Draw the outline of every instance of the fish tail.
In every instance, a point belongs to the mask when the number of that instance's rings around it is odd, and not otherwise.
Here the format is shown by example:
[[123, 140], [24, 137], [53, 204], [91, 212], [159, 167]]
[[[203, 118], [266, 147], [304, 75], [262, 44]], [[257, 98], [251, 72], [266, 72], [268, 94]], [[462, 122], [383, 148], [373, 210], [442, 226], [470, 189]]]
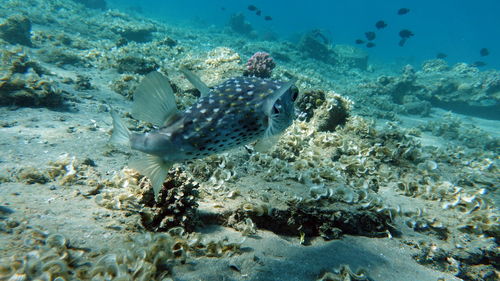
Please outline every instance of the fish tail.
[[118, 114], [114, 109], [110, 107], [110, 111], [113, 121], [113, 132], [111, 137], [110, 140], [111, 143], [122, 145], [129, 145], [130, 143], [129, 139], [131, 134], [130, 132], [121, 119]]

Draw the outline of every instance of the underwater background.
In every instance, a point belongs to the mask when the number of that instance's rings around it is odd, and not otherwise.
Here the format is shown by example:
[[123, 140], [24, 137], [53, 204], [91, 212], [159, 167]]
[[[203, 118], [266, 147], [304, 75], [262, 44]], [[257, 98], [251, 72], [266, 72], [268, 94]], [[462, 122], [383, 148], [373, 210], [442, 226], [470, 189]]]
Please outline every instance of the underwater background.
[[[479, 53], [480, 49], [486, 47], [497, 51], [500, 47], [500, 37], [498, 12], [500, 5], [496, 0], [462, 1], [447, 0], [439, 1], [422, 0], [417, 2], [396, 0], [380, 1], [357, 0], [353, 1], [337, 1], [319, 0], [310, 2], [277, 0], [273, 1], [156, 1], [152, 0], [140, 1], [126, 0], [128, 1], [109, 1], [119, 7], [126, 8], [139, 7], [146, 16], [174, 24], [186, 24], [190, 26], [199, 26], [213, 25], [220, 28], [225, 26], [231, 14], [243, 12], [249, 22], [260, 32], [272, 31], [281, 39], [292, 39], [301, 33], [314, 29], [321, 29], [334, 44], [352, 44], [367, 31], [377, 31], [373, 24], [379, 20], [386, 20], [388, 27], [378, 32], [376, 41], [377, 47], [370, 50], [370, 56], [377, 61], [396, 64], [411, 63], [420, 63], [424, 60], [434, 58], [439, 52], [448, 54], [447, 60], [452, 63], [463, 62], [472, 62], [484, 59], [487, 64], [486, 68], [500, 68], [500, 58], [497, 52], [492, 52], [488, 58], [482, 58]], [[398, 31], [405, 28], [412, 30], [416, 35], [404, 49], [398, 46]], [[266, 21], [245, 8], [249, 5], [254, 5], [273, 17], [273, 21]], [[407, 7], [412, 11], [402, 16], [397, 14], [398, 9]]]
[[[484, 280], [500, 280], [500, 190], [500, 18], [500, 2], [492, 0], [462, 1], [304, 1], [0, 0], [0, 280], [378, 280]], [[169, 135], [182, 120], [182, 147], [192, 149], [165, 171], [165, 180], [156, 186], [135, 163], [144, 156], [131, 136]], [[284, 113], [276, 138], [263, 138], [271, 120]], [[164, 115], [166, 98], [176, 102], [178, 114]], [[260, 104], [277, 93], [283, 94], [260, 113]], [[125, 145], [111, 143], [110, 137], [122, 131]], [[156, 111], [162, 118], [147, 114]]]

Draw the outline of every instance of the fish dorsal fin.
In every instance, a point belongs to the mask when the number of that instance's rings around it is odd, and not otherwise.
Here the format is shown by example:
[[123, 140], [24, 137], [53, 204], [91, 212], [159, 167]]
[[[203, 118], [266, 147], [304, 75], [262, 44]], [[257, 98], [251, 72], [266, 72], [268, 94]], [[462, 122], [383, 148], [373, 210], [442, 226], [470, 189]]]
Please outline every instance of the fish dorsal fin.
[[163, 124], [163, 127], [167, 127], [171, 125], [175, 122], [182, 118], [182, 114], [179, 112], [177, 112], [167, 117]]
[[210, 90], [210, 88], [197, 76], [194, 73], [183, 67], [179, 69], [186, 77], [191, 84], [197, 89], [199, 90], [201, 97], [205, 97], [209, 94]]
[[132, 116], [137, 119], [144, 121], [153, 123], [155, 125], [160, 125], [172, 115], [178, 112], [173, 91], [167, 78], [159, 72], [154, 71], [146, 75], [137, 89], [134, 95], [134, 102], [132, 108]]
[[267, 97], [264, 102], [263, 106], [263, 110], [264, 112], [267, 116], [271, 116], [273, 107], [276, 102], [285, 92], [289, 90], [291, 86], [295, 83], [295, 79], [293, 79], [285, 83], [278, 89]]

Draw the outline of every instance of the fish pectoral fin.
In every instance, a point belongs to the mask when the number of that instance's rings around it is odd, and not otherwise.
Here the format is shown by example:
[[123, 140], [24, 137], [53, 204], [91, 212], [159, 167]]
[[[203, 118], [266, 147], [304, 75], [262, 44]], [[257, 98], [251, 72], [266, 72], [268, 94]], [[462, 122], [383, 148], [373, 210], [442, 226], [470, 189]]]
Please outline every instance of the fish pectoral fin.
[[278, 142], [280, 135], [275, 135], [271, 136], [265, 137], [257, 141], [254, 146], [254, 150], [261, 153], [265, 153], [269, 152], [274, 145]]
[[181, 66], [180, 70], [186, 77], [191, 84], [199, 91], [200, 91], [200, 95], [201, 97], [205, 97], [209, 94], [210, 90], [210, 88], [197, 76], [186, 68]]
[[112, 143], [116, 144], [125, 145], [130, 145], [130, 132], [115, 110], [110, 106], [110, 111], [113, 121], [113, 132], [111, 137], [109, 141]]
[[158, 72], [154, 71], [145, 76], [141, 83], [134, 94], [134, 102], [132, 108], [132, 116], [137, 119], [144, 121], [153, 123], [155, 125], [160, 125], [172, 115], [178, 113], [178, 110], [175, 101], [175, 96], [168, 80], [165, 76]]
[[155, 198], [155, 200], [158, 200], [158, 196], [161, 189], [170, 169], [174, 163], [165, 161], [160, 157], [152, 155], [147, 155], [146, 157], [138, 159], [133, 160], [131, 163], [131, 167], [137, 170], [149, 178], [152, 184]]

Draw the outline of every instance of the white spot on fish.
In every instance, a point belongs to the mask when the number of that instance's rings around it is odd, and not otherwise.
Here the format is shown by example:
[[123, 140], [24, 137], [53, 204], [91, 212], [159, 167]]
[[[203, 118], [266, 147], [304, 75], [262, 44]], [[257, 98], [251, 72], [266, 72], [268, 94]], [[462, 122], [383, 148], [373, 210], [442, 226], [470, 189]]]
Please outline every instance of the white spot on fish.
[[238, 87], [239, 88], [234, 89], [237, 91], [235, 92], [241, 92], [242, 90], [242, 89]]
[[217, 108], [216, 108], [212, 111], [215, 113], [216, 113], [221, 109]]
[[254, 84], [251, 84], [247, 87], [252, 88], [256, 87], [255, 86]]
[[254, 92], [253, 91], [249, 91], [248, 90], [247, 95], [251, 95], [250, 96], [254, 94]]
[[201, 108], [202, 106], [201, 102], [200, 104], [199, 102], [196, 106], [197, 109]]
[[206, 120], [208, 122], [210, 122], [214, 119], [211, 117], [207, 117]]
[[209, 104], [211, 104], [215, 102], [215, 100], [213, 99], [209, 99]]
[[207, 110], [206, 109], [202, 109], [199, 111], [203, 114], [205, 114]]

